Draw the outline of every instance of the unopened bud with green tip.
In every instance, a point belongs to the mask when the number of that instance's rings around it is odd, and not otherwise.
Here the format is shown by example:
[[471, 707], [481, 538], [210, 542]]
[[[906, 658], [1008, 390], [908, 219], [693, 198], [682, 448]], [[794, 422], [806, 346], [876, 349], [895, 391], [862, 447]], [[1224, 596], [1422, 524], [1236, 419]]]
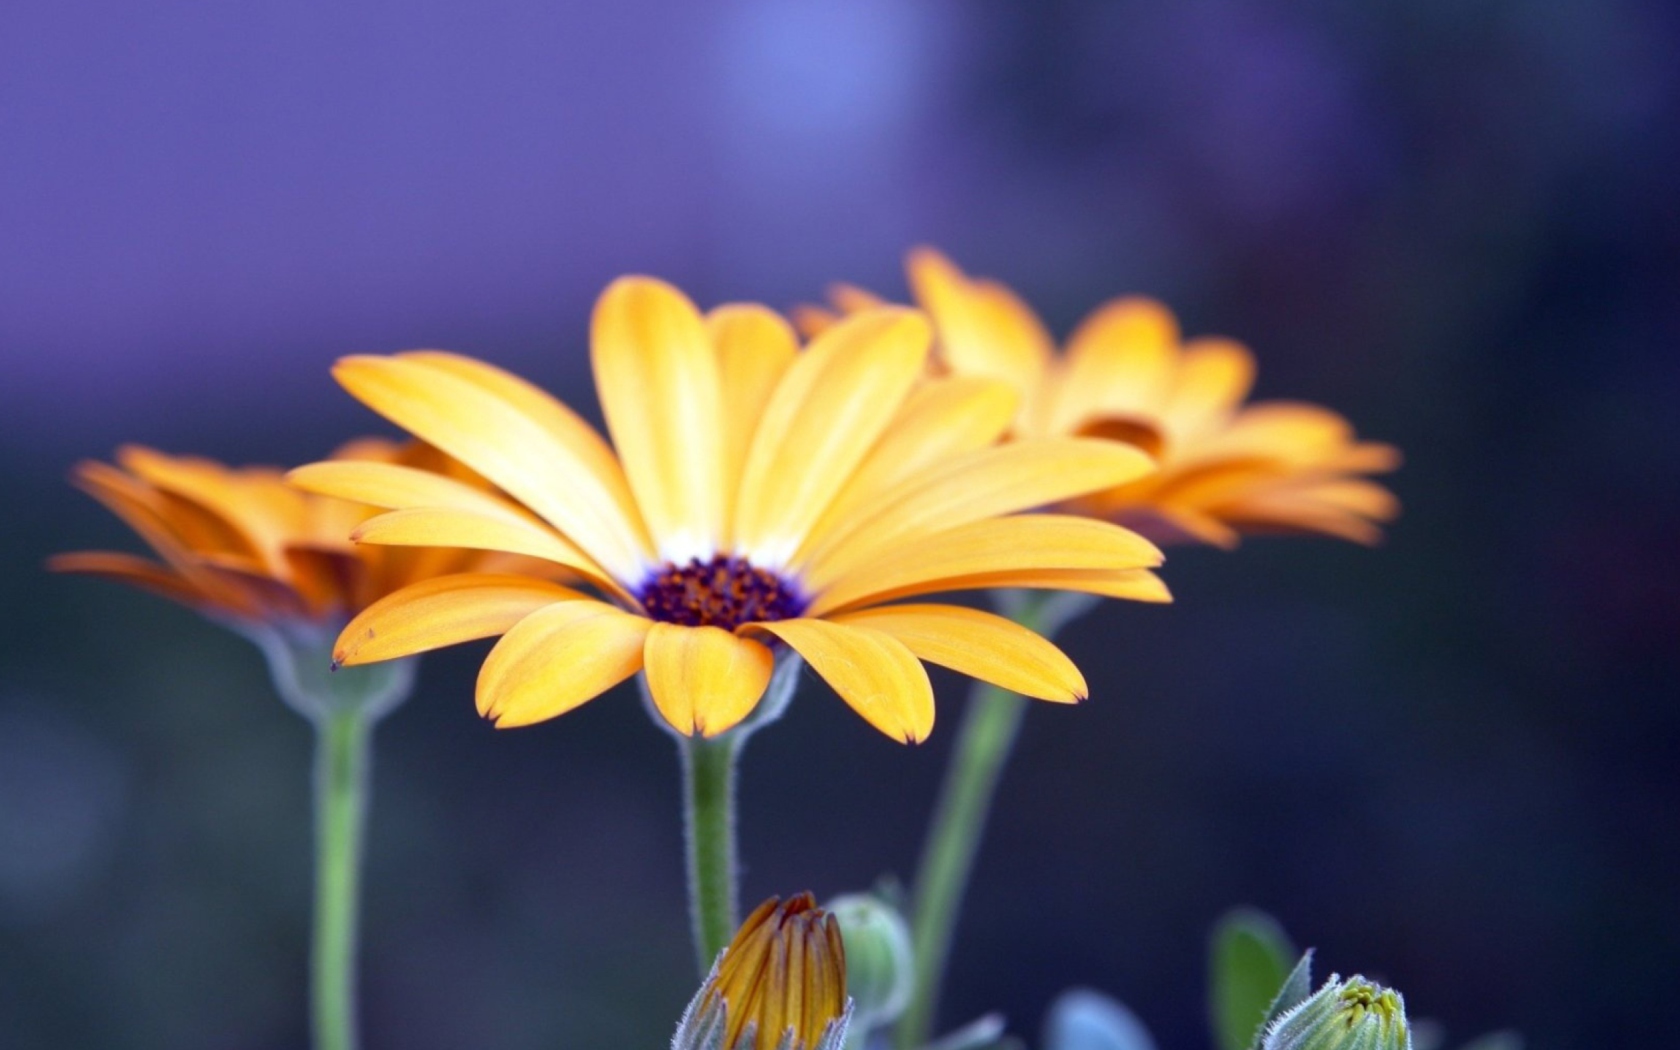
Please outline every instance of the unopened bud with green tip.
[[1268, 1029], [1261, 1044], [1262, 1050], [1414, 1050], [1409, 1027], [1401, 994], [1357, 975], [1344, 981], [1333, 975], [1319, 991], [1277, 1018]]
[[897, 909], [875, 894], [855, 893], [836, 898], [826, 906], [839, 922], [845, 946], [848, 990], [855, 1004], [853, 1022], [854, 1031], [865, 1032], [895, 1021], [908, 1003], [913, 987], [913, 956], [908, 925]]

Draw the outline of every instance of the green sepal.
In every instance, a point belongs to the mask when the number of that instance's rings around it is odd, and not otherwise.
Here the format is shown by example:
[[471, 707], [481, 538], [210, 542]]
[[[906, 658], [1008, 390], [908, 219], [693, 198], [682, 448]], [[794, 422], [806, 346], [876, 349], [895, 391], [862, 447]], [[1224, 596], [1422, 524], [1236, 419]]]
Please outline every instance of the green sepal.
[[1251, 1050], [1270, 1015], [1268, 1006], [1274, 1002], [1290, 974], [1290, 961], [1296, 957], [1295, 949], [1280, 925], [1268, 915], [1252, 908], [1240, 908], [1226, 914], [1214, 927], [1210, 949], [1209, 1015], [1215, 1046], [1222, 1050]]
[[1266, 1010], [1265, 1018], [1248, 1050], [1259, 1050], [1266, 1030], [1282, 1015], [1306, 1000], [1312, 993], [1311, 966], [1314, 949], [1309, 948], [1303, 953], [1276, 996]]
[[297, 713], [318, 724], [336, 716], [353, 714], [375, 723], [406, 700], [413, 688], [418, 660], [417, 656], [349, 667], [339, 667], [331, 658], [338, 626], [308, 622], [264, 624], [235, 623], [230, 625], [258, 646], [264, 654], [275, 689], [285, 703]]

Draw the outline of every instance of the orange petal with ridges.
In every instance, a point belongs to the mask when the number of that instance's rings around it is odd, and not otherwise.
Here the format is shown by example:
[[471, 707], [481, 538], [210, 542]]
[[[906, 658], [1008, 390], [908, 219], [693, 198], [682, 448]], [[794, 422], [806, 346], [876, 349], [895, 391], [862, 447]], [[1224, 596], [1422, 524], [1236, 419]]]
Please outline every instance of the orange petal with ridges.
[[426, 579], [391, 593], [357, 614], [339, 635], [333, 656], [336, 663], [347, 665], [381, 661], [502, 634], [539, 608], [560, 601], [588, 600], [588, 595], [547, 581], [523, 577], [464, 573]]
[[1080, 324], [1068, 341], [1068, 352], [1058, 378], [1056, 403], [1048, 424], [1051, 431], [1066, 431], [1094, 415], [1157, 418], [1168, 393], [1178, 355], [1179, 330], [1173, 314], [1161, 303], [1142, 297], [1125, 297], [1105, 303]]
[[786, 321], [768, 308], [754, 304], [729, 304], [710, 311], [705, 319], [718, 358], [722, 403], [722, 485], [725, 498], [724, 545], [728, 545], [741, 478], [759, 419], [782, 376], [798, 354], [798, 339]]
[[388, 463], [333, 460], [309, 464], [292, 470], [285, 477], [289, 483], [308, 492], [384, 509], [449, 508], [472, 511], [534, 523], [533, 517], [520, 507], [491, 493], [437, 473]]
[[[809, 536], [825, 540], [837, 528], [873, 511], [885, 494], [907, 478], [957, 456], [989, 446], [1006, 431], [1020, 402], [1013, 388], [999, 380], [976, 378], [950, 378], [925, 382], [916, 388], [813, 528]], [[810, 537], [794, 563], [804, 563], [813, 546]]]
[[518, 404], [488, 390], [485, 386], [420, 359], [352, 357], [340, 360], [333, 371], [340, 383], [363, 403], [474, 470], [543, 517], [597, 563], [620, 579], [637, 579], [647, 559], [638, 539], [639, 529], [595, 472]]
[[[611, 446], [590, 423], [550, 394], [521, 377], [477, 359], [444, 351], [428, 350], [397, 354], [400, 359], [418, 361], [460, 377], [515, 406], [574, 456], [577, 463], [592, 477], [601, 493], [611, 500], [619, 516], [635, 530], [639, 548], [651, 549], [650, 541], [621, 465]], [[423, 468], [431, 469], [430, 464], [420, 463]]]
[[115, 552], [75, 552], [53, 555], [46, 561], [49, 571], [91, 575], [129, 584], [195, 608], [203, 602], [204, 596], [182, 578], [160, 564], [141, 557]]
[[661, 558], [681, 564], [691, 558], [708, 556], [718, 545], [724, 524], [722, 402], [718, 362], [699, 312], [681, 292], [666, 283], [642, 276], [614, 280], [597, 301], [591, 326], [591, 351], [595, 380], [603, 411], [627, 479]]
[[971, 280], [945, 256], [931, 248], [912, 249], [906, 260], [907, 277], [919, 305], [931, 315], [937, 328], [942, 359], [956, 375], [1005, 379], [1029, 401], [1036, 395], [1053, 352], [1053, 342], [1043, 324], [1029, 306], [1006, 287], [995, 282]]
[[446, 547], [505, 552], [542, 559], [568, 567], [613, 593], [627, 596], [619, 584], [567, 539], [537, 524], [469, 510], [443, 507], [425, 507], [385, 512], [361, 524], [351, 535], [356, 542], [403, 546]]
[[634, 674], [642, 665], [643, 644], [651, 622], [600, 602], [584, 600], [553, 603], [529, 615], [509, 630], [487, 656], [478, 676], [476, 702], [480, 714], [494, 720], [499, 729], [523, 726], [550, 719], [578, 707]]
[[1164, 560], [1158, 548], [1133, 532], [1102, 521], [1066, 515], [1020, 515], [979, 521], [933, 534], [886, 552], [835, 581], [832, 586], [817, 594], [807, 614], [816, 616], [862, 602], [885, 600], [885, 594], [904, 595], [907, 587], [937, 590], [939, 581], [977, 575], [1057, 569], [1125, 570], [1154, 567]]
[[808, 586], [817, 591], [885, 549], [975, 521], [1048, 506], [1067, 499], [1130, 482], [1156, 470], [1154, 461], [1137, 449], [1118, 443], [1091, 439], [1051, 438], [1023, 440], [982, 450], [953, 459], [925, 475], [904, 481], [897, 490], [881, 495], [881, 507], [813, 555], [809, 569], [802, 573]]
[[871, 627], [892, 635], [920, 659], [999, 686], [1019, 694], [1055, 702], [1074, 703], [1089, 695], [1085, 680], [1076, 666], [1060, 649], [1031, 630], [1001, 616], [970, 608], [935, 604], [883, 606], [835, 616], [833, 622]]
[[654, 623], [646, 635], [643, 657], [647, 681], [656, 708], [671, 726], [684, 735], [714, 736], [735, 726], [754, 709], [770, 680], [775, 660], [768, 648], [755, 640], [739, 637], [717, 627], [689, 627], [667, 623]]
[[1179, 438], [1211, 431], [1230, 418], [1252, 387], [1256, 370], [1253, 354], [1241, 344], [1229, 339], [1203, 337], [1186, 344], [1160, 413], [1167, 429]]
[[934, 697], [925, 669], [908, 647], [885, 632], [866, 627], [841, 624], [818, 619], [800, 618], [751, 625], [785, 640], [863, 719], [899, 742], [919, 743], [929, 735], [934, 723]]
[[916, 311], [885, 307], [851, 316], [819, 336], [785, 372], [761, 419], [744, 469], [736, 515], [735, 546], [762, 567], [778, 567], [798, 549], [833, 498], [893, 418], [924, 366], [931, 335], [925, 319]]

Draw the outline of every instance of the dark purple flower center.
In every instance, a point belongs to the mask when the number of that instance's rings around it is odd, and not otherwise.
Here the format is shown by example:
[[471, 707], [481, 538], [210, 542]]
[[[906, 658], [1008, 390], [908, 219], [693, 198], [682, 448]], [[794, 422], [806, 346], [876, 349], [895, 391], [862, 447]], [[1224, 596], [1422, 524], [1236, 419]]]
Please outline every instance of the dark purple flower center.
[[790, 581], [737, 557], [718, 554], [708, 560], [692, 559], [685, 565], [664, 564], [643, 584], [638, 597], [651, 619], [689, 627], [713, 626], [732, 631], [744, 623], [795, 618], [802, 613], [807, 603]]

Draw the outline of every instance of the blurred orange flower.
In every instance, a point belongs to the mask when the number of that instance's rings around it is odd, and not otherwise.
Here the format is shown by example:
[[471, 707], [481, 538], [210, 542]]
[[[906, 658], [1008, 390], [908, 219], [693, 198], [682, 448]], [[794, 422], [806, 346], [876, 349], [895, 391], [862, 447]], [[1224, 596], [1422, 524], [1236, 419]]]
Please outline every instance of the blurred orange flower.
[[[1159, 472], [1070, 502], [1067, 509], [1118, 521], [1161, 541], [1192, 540], [1229, 548], [1246, 532], [1317, 533], [1369, 544], [1381, 539], [1381, 524], [1396, 516], [1399, 504], [1386, 488], [1364, 476], [1394, 470], [1401, 456], [1393, 446], [1357, 440], [1349, 422], [1329, 409], [1301, 402], [1245, 403], [1256, 370], [1251, 352], [1232, 340], [1206, 337], [1183, 341], [1173, 314], [1160, 303], [1141, 297], [1115, 298], [1087, 316], [1061, 354], [1033, 309], [1002, 283], [969, 277], [939, 252], [922, 247], [911, 252], [906, 267], [914, 298], [936, 323], [939, 368], [952, 375], [994, 378], [1008, 383], [1022, 399], [1012, 429], [1017, 440], [1060, 435], [1098, 436], [1133, 445], [1158, 460]], [[804, 307], [795, 314], [802, 330], [815, 334], [846, 314], [879, 302], [875, 295], [840, 285], [830, 293], [834, 308]]]
[[[84, 573], [122, 581], [181, 602], [213, 618], [251, 625], [297, 622], [339, 624], [377, 598], [417, 580], [474, 567], [491, 568], [486, 555], [474, 551], [364, 547], [350, 542], [350, 532], [376, 512], [365, 505], [307, 493], [288, 484], [281, 469], [269, 467], [232, 468], [205, 458], [170, 456], [141, 446], [126, 446], [118, 451], [116, 466], [90, 460], [77, 466], [74, 482], [128, 524], [152, 549], [159, 561], [119, 552], [80, 552], [55, 555], [48, 564], [55, 571]], [[426, 446], [368, 438], [351, 442], [334, 453], [334, 458], [385, 462], [397, 469], [433, 471], [482, 486], [468, 471]]]

